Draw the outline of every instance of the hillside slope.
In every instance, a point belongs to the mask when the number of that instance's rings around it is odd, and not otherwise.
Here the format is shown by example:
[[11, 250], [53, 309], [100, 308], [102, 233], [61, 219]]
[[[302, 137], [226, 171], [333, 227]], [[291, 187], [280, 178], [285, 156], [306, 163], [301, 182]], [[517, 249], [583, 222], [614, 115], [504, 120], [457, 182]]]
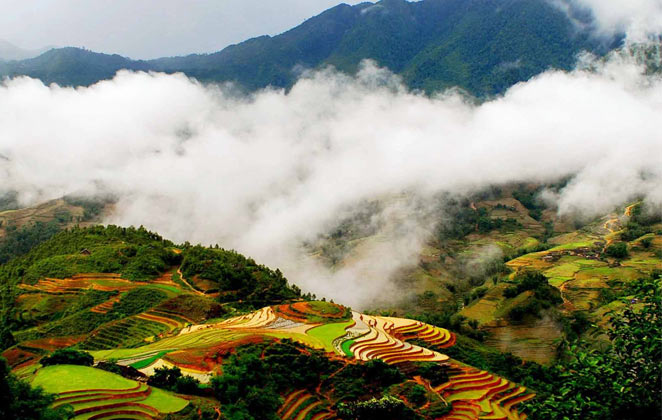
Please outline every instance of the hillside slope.
[[248, 91], [270, 86], [286, 88], [292, 86], [303, 70], [332, 65], [345, 72], [355, 72], [361, 60], [370, 59], [402, 75], [409, 87], [430, 92], [454, 86], [458, 86], [478, 96], [496, 94], [549, 68], [569, 69], [573, 66], [577, 53], [586, 50], [602, 53], [619, 44], [619, 39], [607, 41], [591, 38], [589, 33], [578, 30], [565, 14], [544, 0], [425, 0], [417, 2], [402, 0], [383, 0], [377, 3], [364, 3], [354, 6], [342, 4], [309, 19], [302, 24], [280, 35], [257, 37], [213, 53], [139, 61], [72, 48], [56, 49], [29, 60], [0, 64], [0, 74], [9, 76], [28, 75], [49, 83], [65, 85], [89, 85], [97, 81], [110, 78], [120, 69], [181, 72], [205, 82], [234, 82]]
[[[409, 319], [366, 315], [330, 302], [303, 300], [296, 286], [289, 286], [282, 275], [234, 252], [197, 246], [176, 247], [173, 243], [143, 229], [98, 226], [61, 232], [24, 255], [0, 266], [3, 306], [2, 318], [3, 356], [16, 375], [56, 395], [53, 407], [70, 406], [76, 419], [121, 417], [152, 419], [170, 413], [180, 419], [209, 407], [231, 418], [249, 415], [253, 418], [314, 419], [345, 417], [359, 408], [352, 401], [371, 399], [391, 407], [401, 419], [437, 418], [470, 412], [519, 419], [517, 404], [533, 398], [533, 394], [514, 382], [450, 359], [443, 351], [455, 345], [456, 335], [448, 330]], [[91, 353], [95, 366], [89, 364], [81, 350]], [[262, 404], [244, 404], [255, 399], [258, 388]], [[184, 399], [168, 391], [189, 395]], [[269, 299], [272, 305], [260, 306]]]

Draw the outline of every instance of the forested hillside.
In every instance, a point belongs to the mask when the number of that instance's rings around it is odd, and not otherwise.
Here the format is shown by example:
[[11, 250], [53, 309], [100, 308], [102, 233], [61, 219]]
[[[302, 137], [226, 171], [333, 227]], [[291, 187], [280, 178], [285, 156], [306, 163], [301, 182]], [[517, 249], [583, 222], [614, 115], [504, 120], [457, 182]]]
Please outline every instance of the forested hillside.
[[[478, 96], [498, 94], [517, 82], [525, 80], [549, 68], [569, 69], [573, 67], [577, 54], [583, 50], [602, 53], [620, 44], [618, 39], [598, 39], [581, 30], [560, 10], [543, 0], [427, 0], [416, 2], [401, 0], [383, 0], [377, 3], [364, 3], [354, 6], [338, 5], [275, 37], [263, 36], [248, 40], [215, 53], [140, 61], [73, 48], [56, 49], [29, 60], [0, 64], [0, 74], [11, 76], [28, 75], [49, 83], [65, 85], [89, 85], [97, 81], [110, 78], [120, 69], [181, 72], [205, 82], [234, 82], [248, 90], [272, 86], [286, 88], [292, 86], [303, 70], [332, 65], [343, 71], [354, 73], [363, 59], [371, 59], [401, 75], [409, 87], [431, 92], [457, 85]], [[588, 16], [575, 16], [576, 20], [588, 20]]]

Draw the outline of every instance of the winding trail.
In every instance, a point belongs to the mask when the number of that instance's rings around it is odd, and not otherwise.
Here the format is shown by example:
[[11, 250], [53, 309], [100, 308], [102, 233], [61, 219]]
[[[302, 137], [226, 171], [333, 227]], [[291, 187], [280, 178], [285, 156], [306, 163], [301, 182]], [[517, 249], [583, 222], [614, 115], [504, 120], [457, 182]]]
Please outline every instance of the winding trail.
[[176, 272], [179, 276], [181, 281], [189, 287], [189, 288], [192, 292], [201, 296], [207, 296], [202, 292], [194, 288], [184, 277], [181, 271], [181, 267], [178, 267]]
[[[603, 228], [608, 232], [605, 236], [605, 244], [601, 252], [603, 254], [605, 253], [607, 248], [614, 242], [614, 237], [608, 238], [606, 236], [613, 235], [622, 229], [620, 217], [614, 217], [609, 219], [603, 224]], [[568, 310], [574, 310], [574, 305], [566, 297], [565, 293], [568, 281], [563, 282], [559, 287], [560, 294], [563, 301], [563, 305], [567, 307]], [[631, 217], [633, 209], [640, 203], [635, 203], [626, 207], [623, 214], [623, 217]]]
[[[609, 245], [610, 245], [614, 242], [614, 238], [606, 238], [607, 235], [612, 235], [622, 229], [619, 218], [615, 217], [606, 221], [602, 227], [609, 232], [605, 237], [606, 241], [605, 245], [602, 251], [604, 253]], [[640, 203], [636, 203], [626, 207], [623, 214], [624, 217], [631, 217], [633, 209]]]

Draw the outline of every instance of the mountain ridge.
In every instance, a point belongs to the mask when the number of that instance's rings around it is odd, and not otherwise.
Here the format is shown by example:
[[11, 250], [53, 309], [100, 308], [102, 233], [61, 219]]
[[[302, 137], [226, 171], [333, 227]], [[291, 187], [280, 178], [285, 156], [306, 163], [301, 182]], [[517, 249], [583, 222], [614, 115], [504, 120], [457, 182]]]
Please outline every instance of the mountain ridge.
[[260, 36], [229, 46], [218, 52], [147, 60], [133, 60], [117, 55], [110, 55], [72, 48], [55, 49], [33, 59], [0, 64], [0, 75], [11, 77], [25, 75], [41, 79], [46, 84], [55, 83], [68, 86], [86, 86], [111, 77], [121, 69], [171, 73], [182, 72], [203, 82], [221, 83], [232, 82], [249, 92], [269, 86], [287, 89], [295, 83], [302, 69], [315, 69], [331, 65], [346, 73], [355, 73], [361, 60], [370, 59], [402, 76], [408, 87], [429, 93], [452, 87], [459, 87], [477, 96], [487, 96], [501, 93], [514, 84], [528, 79], [550, 68], [569, 70], [573, 67], [578, 53], [584, 50], [603, 54], [618, 45], [622, 38], [603, 40], [595, 38], [586, 30], [579, 29], [565, 13], [542, 0], [525, 1], [519, 0], [427, 0], [411, 3], [404, 0], [383, 0], [376, 3], [363, 3], [353, 6], [342, 4], [329, 9], [276, 36]]

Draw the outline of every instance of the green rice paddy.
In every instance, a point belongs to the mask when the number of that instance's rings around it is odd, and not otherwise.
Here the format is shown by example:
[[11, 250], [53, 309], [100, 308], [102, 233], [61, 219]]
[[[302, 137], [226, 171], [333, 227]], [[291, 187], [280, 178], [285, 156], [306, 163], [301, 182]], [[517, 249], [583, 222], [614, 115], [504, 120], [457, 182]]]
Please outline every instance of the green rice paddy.
[[137, 386], [136, 382], [115, 374], [98, 369], [84, 366], [70, 365], [56, 365], [45, 367], [40, 369], [32, 382], [32, 386], [41, 386], [46, 392], [57, 393], [79, 390], [104, 388], [105, 389], [127, 389]]
[[333, 351], [334, 349], [332, 344], [333, 340], [344, 335], [345, 333], [345, 329], [353, 325], [353, 321], [346, 321], [348, 322], [336, 323], [331, 323], [319, 326], [307, 331], [308, 335], [321, 341], [323, 343], [325, 351]]

